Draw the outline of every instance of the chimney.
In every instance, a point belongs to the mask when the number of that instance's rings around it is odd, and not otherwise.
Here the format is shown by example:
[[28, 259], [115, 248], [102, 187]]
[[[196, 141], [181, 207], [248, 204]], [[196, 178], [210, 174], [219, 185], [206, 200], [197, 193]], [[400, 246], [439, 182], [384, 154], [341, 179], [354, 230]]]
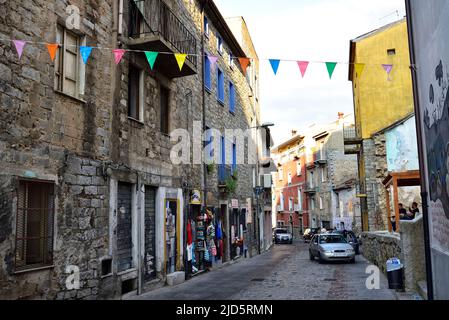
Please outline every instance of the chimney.
[[344, 118], [344, 113], [343, 112], [339, 112], [338, 115], [338, 119], [340, 120]]
[[292, 136], [296, 136], [297, 134], [297, 130], [293, 130], [291, 131], [292, 135]]

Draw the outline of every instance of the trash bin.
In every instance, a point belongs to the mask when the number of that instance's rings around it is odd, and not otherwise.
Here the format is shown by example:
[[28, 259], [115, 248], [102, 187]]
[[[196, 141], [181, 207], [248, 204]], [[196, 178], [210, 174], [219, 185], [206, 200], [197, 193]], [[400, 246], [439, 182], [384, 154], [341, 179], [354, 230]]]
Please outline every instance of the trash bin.
[[402, 290], [404, 289], [403, 272], [403, 266], [400, 261], [400, 260], [396, 258], [392, 258], [387, 261], [387, 275], [389, 287], [389, 289], [397, 289]]

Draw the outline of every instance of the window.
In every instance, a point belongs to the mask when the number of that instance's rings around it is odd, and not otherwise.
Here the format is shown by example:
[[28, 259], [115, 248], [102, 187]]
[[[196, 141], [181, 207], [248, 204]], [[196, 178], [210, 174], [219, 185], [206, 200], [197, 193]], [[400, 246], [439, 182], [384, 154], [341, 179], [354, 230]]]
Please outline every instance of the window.
[[209, 24], [208, 19], [205, 15], [204, 18], [204, 34], [208, 39], [209, 35]]
[[236, 147], [236, 143], [233, 143], [232, 148], [232, 173], [235, 173], [237, 168], [237, 160]]
[[284, 211], [284, 195], [282, 191], [280, 194], [280, 211]]
[[289, 210], [291, 213], [294, 209], [293, 202], [293, 198], [290, 197], [289, 200]]
[[215, 153], [214, 148], [213, 142], [212, 144], [214, 138], [213, 137], [212, 132], [209, 127], [206, 127], [206, 133], [205, 131], [206, 137], [206, 138], [204, 142], [204, 149], [206, 152], [205, 158], [207, 163], [213, 163], [214, 161], [214, 157]]
[[128, 83], [128, 116], [133, 119], [139, 121], [143, 122], [143, 108], [144, 98], [143, 93], [144, 81], [144, 72], [140, 69], [135, 66], [130, 64], [129, 66]]
[[310, 204], [311, 210], [315, 210], [315, 198], [311, 198], [310, 200]]
[[301, 176], [302, 174], [302, 162], [299, 158], [299, 160], [297, 160], [296, 165], [297, 176]]
[[217, 69], [217, 98], [219, 102], [224, 103], [224, 93], [225, 95], [224, 88], [224, 75], [222, 71], [218, 67]]
[[206, 54], [206, 56], [204, 58], [204, 80], [206, 89], [211, 90], [211, 64], [209, 59]]
[[225, 138], [223, 135], [221, 138], [221, 149], [220, 147], [221, 159], [219, 169], [219, 178], [222, 183], [225, 179], [225, 173], [226, 155], [226, 147]]
[[283, 176], [284, 174], [283, 167], [279, 167], [278, 171], [279, 175], [279, 181], [283, 181]]
[[232, 55], [231, 53], [229, 56], [229, 66], [232, 70], [234, 66], [234, 59], [235, 59]]
[[53, 236], [54, 214], [54, 184], [41, 182], [27, 181], [20, 181], [19, 186], [17, 212], [15, 266], [17, 270], [36, 267], [47, 266], [53, 264]]
[[223, 53], [223, 40], [221, 36], [217, 35], [217, 50], [220, 55], [224, 54]]
[[323, 198], [321, 195], [319, 198], [319, 206], [320, 210], [323, 210], [324, 208]]
[[235, 112], [235, 88], [232, 82], [230, 82], [229, 85], [229, 96], [230, 94], [229, 100], [230, 98], [229, 104], [230, 102], [229, 109], [232, 114], [236, 113]]
[[289, 171], [288, 176], [288, 184], [291, 185], [292, 183], [292, 175]]
[[161, 114], [160, 122], [161, 128], [161, 132], [164, 134], [169, 134], [169, 116], [170, 112], [169, 107], [169, 90], [161, 85], [161, 96], [160, 100]]
[[321, 170], [321, 182], [323, 182], [327, 181], [327, 169], [324, 167], [322, 167]]
[[311, 188], [314, 188], [314, 173], [312, 170], [310, 173], [310, 180], [309, 184]]
[[84, 81], [80, 81], [84, 78], [84, 64], [81, 60], [81, 56], [79, 53], [79, 47], [83, 44], [81, 38], [74, 33], [58, 25], [57, 28], [57, 32], [56, 41], [63, 46], [57, 50], [55, 61], [55, 78], [54, 86], [55, 90], [60, 91], [73, 97], [77, 98], [84, 93]]
[[303, 210], [302, 201], [302, 189], [300, 188], [298, 188], [298, 210], [301, 211]]
[[396, 51], [393, 47], [393, 49], [389, 49], [387, 50], [387, 54], [390, 56], [396, 55]]
[[320, 160], [325, 160], [325, 154], [324, 149], [325, 143], [326, 142], [322, 141], [320, 143]]
[[340, 206], [340, 197], [338, 192], [336, 192], [336, 208], [339, 208]]

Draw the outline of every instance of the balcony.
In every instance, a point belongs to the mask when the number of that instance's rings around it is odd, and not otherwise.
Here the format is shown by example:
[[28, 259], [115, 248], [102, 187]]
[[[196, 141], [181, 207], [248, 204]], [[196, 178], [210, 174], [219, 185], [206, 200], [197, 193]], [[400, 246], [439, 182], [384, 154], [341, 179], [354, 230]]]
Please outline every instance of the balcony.
[[344, 126], [343, 131], [345, 150], [345, 154], [349, 155], [350, 154], [358, 154], [360, 151], [360, 144], [361, 146], [363, 140], [360, 135], [355, 125], [351, 125], [349, 126]]
[[218, 170], [218, 184], [220, 188], [222, 188], [226, 187], [226, 182], [230, 179], [232, 178], [232, 173], [231, 166], [221, 165], [219, 165]]
[[310, 183], [307, 183], [306, 187], [304, 191], [306, 193], [311, 194], [315, 194], [317, 191], [317, 187]]
[[160, 54], [157, 59], [154, 69], [169, 78], [178, 78], [193, 75], [197, 73], [197, 41], [193, 34], [189, 32], [186, 27], [176, 16], [162, 0], [129, 0], [129, 39], [126, 44], [130, 49], [146, 51], [151, 51], [167, 53], [174, 53], [193, 54], [188, 56], [181, 72], [173, 54]]
[[316, 154], [314, 163], [321, 166], [325, 166], [328, 162], [324, 154], [322, 154], [320, 152], [316, 153]]

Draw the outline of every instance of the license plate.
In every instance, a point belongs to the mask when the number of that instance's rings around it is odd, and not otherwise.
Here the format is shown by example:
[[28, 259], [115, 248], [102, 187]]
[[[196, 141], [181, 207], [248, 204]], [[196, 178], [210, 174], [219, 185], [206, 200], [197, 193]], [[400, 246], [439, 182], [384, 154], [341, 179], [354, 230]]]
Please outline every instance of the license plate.
[[338, 257], [346, 257], [346, 254], [344, 253], [336, 253], [335, 256]]

